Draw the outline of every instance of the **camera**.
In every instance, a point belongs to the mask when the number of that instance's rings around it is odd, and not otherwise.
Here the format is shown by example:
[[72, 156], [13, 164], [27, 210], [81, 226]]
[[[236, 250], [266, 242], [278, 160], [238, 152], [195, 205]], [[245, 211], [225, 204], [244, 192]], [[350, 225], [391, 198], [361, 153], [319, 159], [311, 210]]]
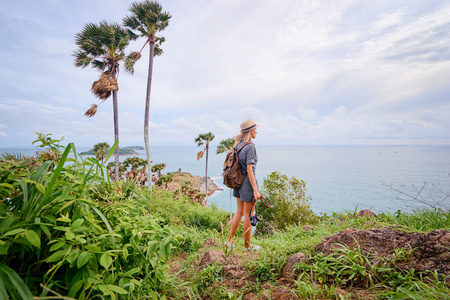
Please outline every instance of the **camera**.
[[256, 226], [257, 222], [261, 220], [260, 217], [259, 218], [255, 212], [255, 215], [249, 217], [250, 221], [252, 226]]

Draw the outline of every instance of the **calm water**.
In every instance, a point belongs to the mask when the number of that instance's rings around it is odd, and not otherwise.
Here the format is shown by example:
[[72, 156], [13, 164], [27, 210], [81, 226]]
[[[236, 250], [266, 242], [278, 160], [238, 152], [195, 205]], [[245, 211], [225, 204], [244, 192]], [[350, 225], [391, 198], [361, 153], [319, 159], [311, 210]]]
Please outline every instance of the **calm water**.
[[[307, 192], [312, 198], [312, 208], [316, 213], [360, 209], [371, 209], [376, 212], [386, 211], [409, 210], [420, 205], [399, 199], [396, 194], [382, 184], [384, 183], [398, 187], [405, 185], [407, 193], [414, 194], [414, 186], [420, 188], [425, 182], [434, 184], [439, 188], [450, 193], [450, 146], [280, 146], [256, 146], [259, 159], [256, 174], [257, 179], [260, 185], [265, 177], [273, 171], [277, 171], [306, 181], [307, 187]], [[164, 147], [152, 147], [152, 163], [166, 163], [165, 172], [174, 172], [180, 168], [195, 175], [205, 175], [205, 156], [198, 162], [195, 155], [201, 148], [186, 146]], [[209, 203], [216, 203], [221, 209], [230, 210], [229, 190], [222, 185], [222, 166], [225, 154], [215, 155], [215, 147], [211, 147], [209, 158], [208, 174], [225, 190], [209, 197]], [[0, 149], [0, 152], [33, 154], [35, 150], [31, 149]], [[233, 211], [235, 210], [235, 199], [232, 199]], [[80, 152], [89, 149], [76, 149]], [[146, 158], [143, 151], [141, 157]], [[125, 155], [121, 160], [127, 159]]]

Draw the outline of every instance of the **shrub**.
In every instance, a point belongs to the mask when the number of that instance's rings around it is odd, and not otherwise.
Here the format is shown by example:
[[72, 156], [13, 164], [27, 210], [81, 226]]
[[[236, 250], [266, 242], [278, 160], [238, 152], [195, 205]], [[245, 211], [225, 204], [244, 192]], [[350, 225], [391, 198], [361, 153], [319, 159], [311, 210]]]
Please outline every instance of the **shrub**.
[[261, 194], [270, 202], [271, 207], [267, 208], [259, 201], [256, 206], [258, 214], [262, 219], [258, 224], [257, 229], [257, 233], [272, 233], [279, 230], [286, 230], [288, 226], [317, 222], [317, 217], [312, 211], [310, 207], [311, 197], [306, 195], [306, 185], [305, 181], [296, 179], [295, 177], [289, 177], [278, 172], [273, 172], [264, 179]]
[[219, 209], [214, 204], [210, 207], [205, 207], [197, 203], [191, 203], [184, 197], [180, 199], [174, 199], [171, 193], [165, 190], [159, 189], [155, 189], [149, 202], [149, 211], [163, 218], [166, 224], [182, 224], [188, 226], [193, 226], [203, 230], [215, 230], [220, 233], [221, 229], [221, 223], [226, 224], [228, 219], [228, 214], [226, 211]]

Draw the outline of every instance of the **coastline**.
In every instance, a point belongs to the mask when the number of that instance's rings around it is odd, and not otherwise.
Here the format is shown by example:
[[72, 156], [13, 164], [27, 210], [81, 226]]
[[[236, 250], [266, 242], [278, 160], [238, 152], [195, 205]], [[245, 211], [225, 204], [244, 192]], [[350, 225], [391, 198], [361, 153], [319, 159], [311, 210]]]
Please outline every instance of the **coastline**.
[[[188, 183], [195, 189], [199, 190], [201, 193], [205, 193], [205, 189], [204, 176], [197, 175], [193, 175], [188, 172], [173, 172], [174, 177], [171, 183], [168, 184], [168, 189], [173, 191], [182, 188], [182, 186]], [[212, 196], [217, 192], [225, 190], [223, 188], [216, 184], [212, 178], [208, 176], [208, 196]]]
[[[207, 181], [208, 183], [208, 197], [210, 196], [214, 196], [215, 194], [224, 190], [221, 186], [217, 185], [215, 181], [209, 176], [208, 177]], [[198, 187], [201, 192], [204, 193], [205, 193], [205, 189], [206, 189], [204, 181], [204, 176], [196, 175], [201, 181], [201, 183]]]

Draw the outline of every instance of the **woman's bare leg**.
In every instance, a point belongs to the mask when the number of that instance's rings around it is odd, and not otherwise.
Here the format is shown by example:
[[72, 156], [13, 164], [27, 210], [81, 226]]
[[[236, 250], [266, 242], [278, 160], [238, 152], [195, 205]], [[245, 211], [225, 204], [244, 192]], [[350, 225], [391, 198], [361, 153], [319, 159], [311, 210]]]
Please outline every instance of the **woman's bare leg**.
[[244, 204], [244, 213], [243, 211], [244, 217], [243, 227], [244, 233], [244, 246], [245, 248], [249, 248], [251, 246], [252, 226], [251, 227], [249, 216], [252, 209], [252, 203], [250, 202], [243, 202]]
[[234, 237], [237, 230], [242, 219], [242, 218], [244, 211], [244, 203], [246, 202], [241, 201], [240, 198], [236, 198], [237, 204], [237, 209], [236, 213], [233, 218], [231, 224], [230, 229], [230, 233], [228, 238], [228, 242], [231, 244], [235, 243], [234, 242]]

